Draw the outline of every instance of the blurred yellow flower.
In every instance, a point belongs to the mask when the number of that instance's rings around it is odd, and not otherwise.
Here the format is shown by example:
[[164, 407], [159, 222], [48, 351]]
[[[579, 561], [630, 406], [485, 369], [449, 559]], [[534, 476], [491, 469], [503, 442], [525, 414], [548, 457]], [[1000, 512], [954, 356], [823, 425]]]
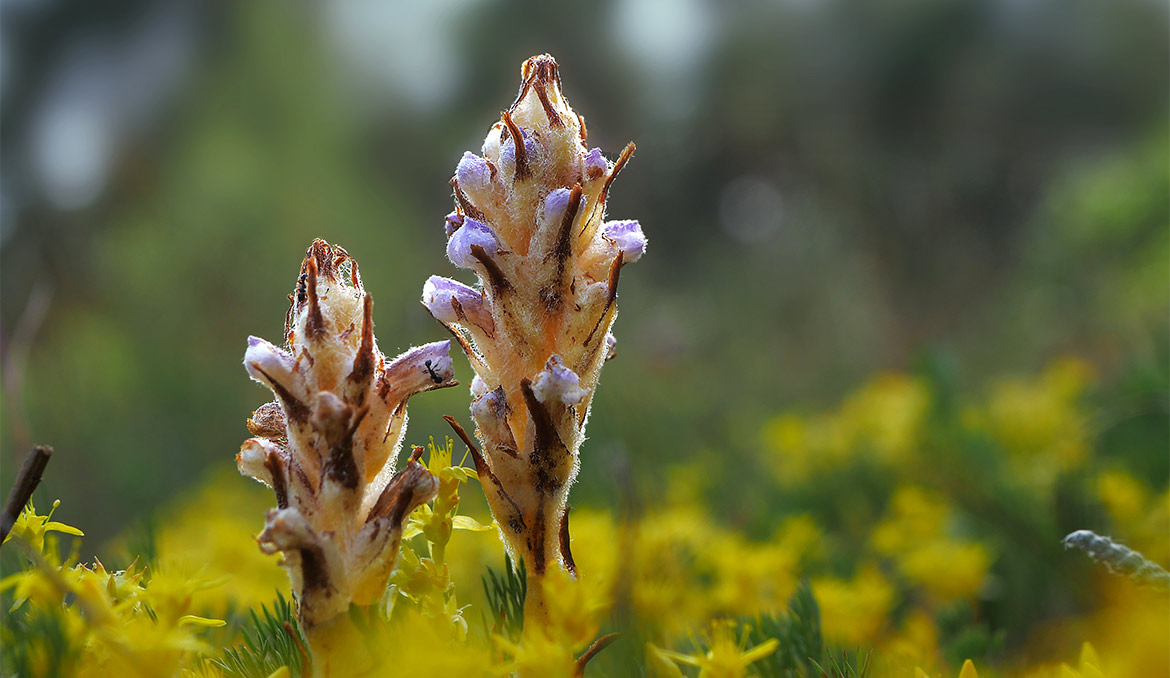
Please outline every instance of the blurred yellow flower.
[[897, 373], [882, 373], [872, 378], [861, 388], [846, 399], [841, 410], [842, 417], [849, 423], [858, 444], [866, 447], [881, 462], [892, 465], [903, 462], [913, 453], [918, 444], [922, 426], [930, 405], [930, 393], [925, 383], [920, 379]]
[[[747, 628], [740, 632], [737, 623], [731, 620], [719, 620], [711, 622], [709, 630], [697, 644], [706, 645], [706, 651], [700, 650], [687, 654], [666, 650], [649, 645], [648, 652], [656, 661], [651, 662], [660, 666], [663, 658], [688, 666], [699, 667], [699, 678], [742, 678], [748, 675], [749, 665], [774, 653], [780, 642], [774, 638], [747, 649]], [[675, 675], [663, 667], [658, 669], [660, 674]]]
[[892, 560], [900, 573], [912, 583], [924, 588], [935, 602], [945, 603], [962, 598], [972, 598], [982, 588], [990, 563], [989, 553], [985, 546], [977, 542], [956, 540], [947, 534], [953, 511], [941, 496], [918, 486], [902, 486], [894, 493], [889, 514], [872, 532], [871, 543], [876, 552]]
[[193, 607], [211, 616], [224, 616], [235, 610], [247, 610], [271, 602], [278, 591], [288, 592], [288, 577], [278, 565], [279, 557], [264, 554], [257, 548], [254, 535], [264, 526], [260, 518], [272, 504], [270, 493], [260, 485], [241, 481], [235, 469], [225, 467], [212, 472], [198, 488], [163, 511], [157, 536], [158, 559], [176, 567], [199, 567], [206, 578], [213, 580], [230, 576], [230, 585], [203, 590], [194, 594]]
[[1052, 362], [1038, 378], [1017, 378], [1001, 380], [992, 390], [987, 406], [986, 422], [991, 432], [1008, 453], [1008, 459], [1017, 477], [1035, 487], [1048, 488], [1058, 475], [1078, 467], [1089, 455], [1085, 416], [1080, 407], [1081, 396], [1092, 381], [1092, 368], [1086, 363], [1070, 357]]
[[875, 643], [885, 631], [889, 616], [894, 604], [894, 589], [874, 564], [862, 564], [851, 581], [823, 576], [812, 580], [813, 592], [821, 611], [823, 632], [827, 642], [850, 646]]

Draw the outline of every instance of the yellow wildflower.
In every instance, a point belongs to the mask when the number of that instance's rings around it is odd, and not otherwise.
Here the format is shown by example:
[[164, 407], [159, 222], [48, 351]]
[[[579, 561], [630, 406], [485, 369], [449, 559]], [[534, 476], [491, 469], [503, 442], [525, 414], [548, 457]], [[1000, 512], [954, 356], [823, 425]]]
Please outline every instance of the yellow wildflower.
[[827, 641], [847, 646], [852, 646], [875, 642], [885, 629], [889, 615], [894, 603], [894, 588], [873, 564], [865, 564], [859, 569], [851, 581], [823, 577], [812, 580], [813, 592], [821, 611], [823, 632]]
[[648, 654], [658, 659], [665, 658], [684, 665], [699, 667], [699, 678], [742, 678], [748, 675], [749, 665], [774, 653], [779, 644], [779, 640], [773, 638], [751, 648], [746, 648], [747, 634], [746, 628], [737, 638], [737, 624], [731, 620], [720, 620], [712, 623], [709, 631], [703, 639], [707, 650], [686, 654], [658, 648], [650, 645]]
[[39, 554], [55, 558], [55, 554], [46, 553], [46, 534], [50, 532], [62, 533], [77, 536], [83, 536], [83, 532], [75, 527], [51, 520], [53, 514], [60, 504], [60, 500], [56, 500], [47, 515], [41, 516], [37, 514], [31, 500], [17, 518], [9, 534], [5, 536], [4, 543], [15, 537], [22, 539]]
[[1048, 488], [1058, 475], [1079, 466], [1089, 454], [1084, 416], [1079, 407], [1081, 397], [1091, 380], [1091, 368], [1085, 363], [1070, 358], [1053, 362], [1038, 379], [1004, 379], [994, 387], [987, 406], [987, 421], [992, 433], [1006, 449], [1014, 473], [1029, 484], [1043, 488]]
[[948, 602], [962, 598], [972, 598], [981, 588], [988, 572], [990, 557], [986, 547], [976, 542], [961, 541], [948, 536], [947, 528], [952, 518], [952, 510], [942, 497], [917, 486], [903, 486], [896, 491], [891, 501], [891, 513], [873, 529], [871, 544], [876, 552], [892, 560], [900, 573], [913, 583], [922, 587], [938, 602]]
[[263, 513], [270, 503], [270, 496], [258, 485], [238, 482], [238, 477], [229, 467], [222, 467], [209, 474], [200, 487], [163, 511], [157, 536], [157, 559], [179, 568], [199, 567], [208, 580], [216, 580], [231, 575], [231, 585], [203, 589], [193, 593], [193, 608], [214, 616], [226, 615], [231, 610], [251, 609], [271, 602], [277, 591], [288, 591], [288, 581], [275, 556], [262, 553], [255, 545], [255, 515]]
[[873, 453], [879, 461], [892, 465], [906, 460], [915, 450], [930, 403], [930, 393], [925, 383], [919, 379], [896, 373], [883, 373], [873, 378], [860, 389], [849, 396], [843, 404], [841, 411], [843, 418], [848, 421], [856, 439]]

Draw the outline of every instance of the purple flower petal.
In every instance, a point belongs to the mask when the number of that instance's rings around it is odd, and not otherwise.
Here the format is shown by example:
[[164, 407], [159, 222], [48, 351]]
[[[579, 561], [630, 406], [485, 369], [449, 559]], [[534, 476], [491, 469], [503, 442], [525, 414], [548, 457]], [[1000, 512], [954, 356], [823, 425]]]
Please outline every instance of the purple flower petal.
[[542, 205], [542, 211], [539, 220], [542, 228], [559, 228], [565, 212], [568, 208], [572, 191], [567, 188], [557, 188], [547, 194]]
[[446, 237], [450, 239], [453, 234], [462, 227], [464, 220], [464, 216], [456, 212], [452, 212], [446, 216], [444, 225]]
[[486, 384], [477, 373], [473, 378], [470, 387], [470, 391], [473, 398], [477, 398], [487, 392], [488, 388]]
[[267, 341], [250, 335], [244, 359], [244, 365], [250, 376], [257, 381], [270, 386], [275, 383], [291, 391], [293, 382], [294, 360], [290, 354]]
[[647, 243], [647, 239], [642, 232], [639, 222], [634, 220], [604, 222], [602, 229], [603, 237], [624, 253], [623, 258], [626, 263], [637, 261], [644, 253]]
[[454, 375], [452, 361], [449, 354], [450, 339], [426, 344], [413, 348], [395, 358], [385, 369], [386, 376], [391, 382], [395, 390], [410, 394], [437, 387], [450, 385]]
[[584, 165], [583, 172], [587, 180], [594, 180], [599, 178], [604, 175], [609, 168], [609, 163], [602, 153], [601, 148], [592, 148], [586, 155], [584, 159]]
[[[502, 167], [506, 167], [510, 173], [515, 166], [515, 159], [516, 151], [514, 139], [510, 137], [501, 144], [500, 151], [499, 163]], [[529, 164], [531, 166], [537, 151], [537, 145], [533, 136], [529, 134], [527, 130], [520, 128], [522, 134]]]
[[463, 190], [479, 192], [485, 190], [491, 186], [491, 171], [485, 159], [470, 152], [465, 152], [457, 166], [455, 175], [458, 182]]
[[547, 361], [544, 369], [536, 377], [532, 386], [533, 392], [537, 399], [546, 404], [556, 400], [568, 405], [574, 405], [580, 403], [588, 394], [588, 390], [580, 387], [578, 375], [564, 364], [562, 360], [558, 355], [554, 354]]
[[455, 231], [448, 242], [447, 253], [450, 260], [458, 267], [471, 269], [477, 261], [471, 252], [472, 246], [477, 245], [483, 248], [489, 256], [493, 256], [499, 251], [499, 243], [491, 228], [480, 222], [470, 218], [465, 218], [462, 227]]
[[481, 292], [456, 281], [438, 276], [431, 276], [424, 285], [422, 303], [437, 320], [449, 324], [469, 321], [490, 334], [494, 332], [494, 323]]

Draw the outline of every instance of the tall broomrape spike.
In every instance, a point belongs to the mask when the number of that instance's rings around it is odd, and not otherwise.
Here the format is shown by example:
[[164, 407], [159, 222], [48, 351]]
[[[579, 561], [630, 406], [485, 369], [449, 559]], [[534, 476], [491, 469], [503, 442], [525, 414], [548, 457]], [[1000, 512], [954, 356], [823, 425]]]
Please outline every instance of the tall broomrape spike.
[[447, 253], [452, 263], [475, 272], [482, 286], [478, 289], [439, 276], [429, 278], [423, 290], [423, 305], [458, 338], [477, 375], [471, 386], [471, 411], [484, 451], [474, 451], [476, 467], [510, 552], [523, 557], [534, 585], [529, 590], [527, 615], [543, 615], [540, 579], [550, 566], [575, 571], [568, 549], [566, 496], [579, 468], [578, 453], [601, 368], [612, 349], [618, 278], [622, 266], [641, 257], [647, 242], [637, 221], [603, 221], [609, 186], [634, 152], [631, 142], [611, 164], [598, 149], [587, 149], [584, 122], [565, 101], [555, 59], [542, 54], [523, 63], [521, 88], [515, 101], [489, 131], [480, 156], [465, 153], [452, 180], [456, 210], [446, 218]]
[[447, 340], [417, 347], [390, 361], [379, 351], [373, 334], [372, 299], [363, 289], [356, 262], [342, 249], [315, 239], [304, 260], [286, 321], [286, 349], [250, 336], [243, 364], [252, 378], [271, 389], [276, 399], [254, 411], [247, 425], [254, 437], [244, 442], [237, 457], [239, 470], [274, 489], [278, 508], [268, 511], [266, 526], [257, 539], [263, 552], [281, 552], [299, 603], [299, 618], [316, 656], [327, 654], [332, 622], [348, 611], [350, 604], [370, 605], [380, 598], [397, 559], [403, 522], [414, 508], [436, 496], [439, 481], [414, 460], [398, 473], [393, 471], [407, 421], [406, 402], [415, 393], [455, 385]]

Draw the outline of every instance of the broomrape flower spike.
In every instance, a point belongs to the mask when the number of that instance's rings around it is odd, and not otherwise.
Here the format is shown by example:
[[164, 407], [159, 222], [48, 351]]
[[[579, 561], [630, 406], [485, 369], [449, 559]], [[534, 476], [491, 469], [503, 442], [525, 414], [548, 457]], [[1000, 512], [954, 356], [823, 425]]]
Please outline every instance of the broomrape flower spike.
[[247, 425], [254, 437], [244, 442], [237, 457], [239, 470], [274, 489], [278, 508], [268, 511], [266, 525], [257, 542], [265, 553], [281, 552], [298, 601], [298, 614], [311, 646], [323, 626], [349, 609], [350, 604], [369, 605], [379, 601], [398, 556], [404, 521], [413, 509], [435, 497], [440, 482], [414, 458], [398, 473], [393, 470], [407, 422], [406, 401], [419, 392], [455, 385], [447, 340], [410, 349], [391, 361], [381, 354], [374, 339], [371, 296], [363, 289], [357, 263], [342, 249], [315, 239], [303, 262], [286, 320], [285, 349], [251, 336], [243, 363], [250, 376], [273, 391], [275, 400], [255, 410]]
[[1110, 571], [1127, 577], [1138, 584], [1148, 586], [1160, 591], [1170, 590], [1170, 574], [1155, 563], [1147, 559], [1140, 553], [1105, 536], [1099, 535], [1089, 530], [1076, 530], [1061, 540], [1066, 549], [1075, 548], [1082, 550], [1093, 560], [1105, 565]]
[[481, 156], [465, 152], [451, 181], [456, 210], [445, 219], [448, 258], [458, 267], [471, 269], [479, 279], [479, 289], [436, 276], [425, 282], [422, 304], [457, 337], [474, 370], [471, 411], [483, 449], [482, 454], [459, 428], [456, 432], [468, 443], [491, 508], [513, 559], [523, 558], [532, 582], [527, 606], [530, 617], [543, 609], [540, 579], [550, 566], [576, 571], [569, 549], [566, 495], [578, 471], [578, 452], [602, 366], [612, 350], [618, 279], [622, 266], [643, 256], [647, 242], [637, 221], [603, 221], [609, 187], [635, 151], [631, 142], [612, 163], [597, 149], [587, 149], [585, 123], [563, 97], [557, 64], [550, 55], [539, 55], [522, 64], [520, 93], [487, 134]]

